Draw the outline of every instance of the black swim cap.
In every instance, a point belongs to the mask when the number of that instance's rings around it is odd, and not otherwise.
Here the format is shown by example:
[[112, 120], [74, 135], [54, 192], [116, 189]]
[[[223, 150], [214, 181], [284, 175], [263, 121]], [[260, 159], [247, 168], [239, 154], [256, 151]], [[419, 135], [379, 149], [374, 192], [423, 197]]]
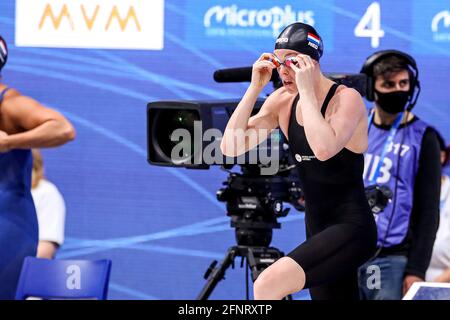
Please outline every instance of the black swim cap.
[[276, 40], [275, 49], [289, 49], [297, 51], [303, 54], [310, 56], [310, 57], [318, 62], [323, 53], [323, 43], [321, 38], [314, 28], [307, 24], [296, 22], [286, 27], [281, 33]]
[[0, 72], [6, 63], [8, 55], [8, 51], [6, 43], [6, 42], [0, 35]]

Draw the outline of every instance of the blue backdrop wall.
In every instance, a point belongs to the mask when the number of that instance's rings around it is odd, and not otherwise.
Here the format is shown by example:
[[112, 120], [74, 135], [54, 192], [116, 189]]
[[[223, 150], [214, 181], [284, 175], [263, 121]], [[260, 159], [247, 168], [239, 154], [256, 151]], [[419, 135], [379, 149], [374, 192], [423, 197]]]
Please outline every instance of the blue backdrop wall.
[[[446, 138], [450, 138], [447, 128], [450, 121], [450, 97], [448, 93], [450, 78], [450, 0], [431, 1], [419, 0], [384, 1], [360, 0], [242, 1], [224, 0], [199, 1], [191, 0], [16, 0], [0, 0], [0, 33], [8, 42], [11, 55], [3, 73], [3, 82], [61, 112], [73, 122], [78, 134], [76, 141], [59, 149], [43, 151], [48, 176], [62, 191], [67, 204], [66, 242], [57, 256], [64, 259], [113, 259], [110, 293], [111, 299], [194, 299], [204, 285], [203, 273], [212, 260], [223, 258], [227, 248], [235, 244], [234, 233], [229, 224], [224, 205], [216, 200], [215, 193], [227, 176], [217, 168], [201, 171], [148, 166], [146, 159], [146, 103], [159, 100], [239, 98], [245, 90], [246, 84], [216, 84], [211, 77], [217, 68], [251, 65], [261, 53], [273, 50], [274, 36], [292, 19], [313, 24], [322, 36], [325, 46], [322, 69], [327, 72], [358, 72], [365, 58], [376, 50], [393, 48], [406, 51], [415, 57], [419, 66], [422, 92], [415, 110], [417, 115], [436, 126]], [[273, 245], [287, 252], [304, 240], [303, 214], [294, 211], [282, 220], [282, 229], [274, 232]], [[229, 272], [210, 298], [216, 299], [240, 299], [245, 297], [245, 272], [238, 268]], [[299, 293], [295, 298], [308, 299], [307, 293]], [[264, 93], [272, 92], [268, 85]]]

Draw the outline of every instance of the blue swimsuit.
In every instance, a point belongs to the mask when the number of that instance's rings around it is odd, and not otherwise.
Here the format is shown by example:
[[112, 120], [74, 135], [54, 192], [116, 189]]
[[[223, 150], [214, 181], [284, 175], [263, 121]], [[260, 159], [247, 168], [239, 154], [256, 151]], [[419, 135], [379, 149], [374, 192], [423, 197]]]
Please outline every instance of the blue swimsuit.
[[[33, 201], [31, 194], [31, 184], [32, 158], [30, 150], [21, 150], [17, 149], [4, 153], [0, 153], [0, 299], [14, 299], [17, 284], [23, 261], [26, 256], [35, 256], [38, 242], [38, 229], [37, 218]], [[0, 93], [0, 107], [5, 93], [8, 89], [6, 89]]]

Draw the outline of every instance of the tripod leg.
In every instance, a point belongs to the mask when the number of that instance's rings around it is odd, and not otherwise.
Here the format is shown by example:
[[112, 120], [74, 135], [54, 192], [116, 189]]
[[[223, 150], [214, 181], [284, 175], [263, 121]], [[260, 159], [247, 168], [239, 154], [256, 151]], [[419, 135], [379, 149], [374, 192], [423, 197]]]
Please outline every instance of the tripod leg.
[[281, 257], [284, 255], [277, 249], [262, 247], [249, 247], [246, 252], [246, 257], [248, 261], [249, 266], [252, 273], [252, 278], [253, 282], [256, 280], [262, 271]]
[[246, 281], [246, 299], [247, 301], [250, 300], [249, 291], [249, 272], [248, 272], [250, 267], [248, 261], [248, 259], [246, 259], [245, 267], [246, 271], [245, 273]]
[[226, 271], [234, 260], [236, 253], [236, 249], [237, 248], [233, 247], [228, 250], [226, 255], [222, 262], [218, 267], [213, 270], [208, 278], [207, 282], [200, 293], [197, 297], [197, 300], [207, 300], [219, 281], [223, 279]]

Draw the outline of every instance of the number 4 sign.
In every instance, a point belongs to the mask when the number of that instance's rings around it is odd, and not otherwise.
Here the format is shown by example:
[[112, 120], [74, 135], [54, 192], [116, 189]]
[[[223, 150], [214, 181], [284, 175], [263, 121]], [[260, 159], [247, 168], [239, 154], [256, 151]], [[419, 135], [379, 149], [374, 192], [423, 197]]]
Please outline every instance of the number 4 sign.
[[356, 37], [367, 37], [371, 38], [371, 44], [372, 48], [378, 48], [380, 43], [380, 38], [384, 36], [384, 32], [381, 28], [381, 15], [380, 4], [377, 2], [373, 2], [367, 9], [363, 16], [355, 28], [354, 33]]

